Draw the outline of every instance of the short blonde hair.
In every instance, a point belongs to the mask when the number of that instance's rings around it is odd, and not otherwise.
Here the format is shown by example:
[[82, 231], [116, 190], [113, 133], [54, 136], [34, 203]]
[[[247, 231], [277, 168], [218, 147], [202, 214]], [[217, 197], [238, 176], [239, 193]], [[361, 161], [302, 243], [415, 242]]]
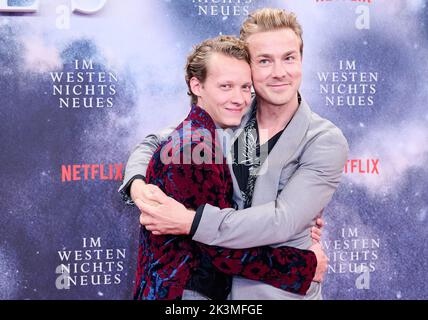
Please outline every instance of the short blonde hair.
[[250, 57], [245, 42], [233, 36], [222, 35], [218, 37], [206, 40], [194, 47], [192, 53], [188, 56], [185, 71], [186, 73], [185, 78], [188, 88], [188, 95], [191, 96], [191, 104], [197, 104], [197, 97], [192, 93], [190, 85], [190, 79], [195, 76], [202, 84], [206, 80], [207, 74], [207, 69], [209, 57], [214, 53], [218, 53], [250, 63]]
[[287, 28], [292, 30], [300, 39], [300, 54], [303, 55], [303, 39], [302, 37], [303, 31], [301, 26], [297, 19], [296, 15], [283, 9], [275, 8], [262, 8], [250, 13], [247, 19], [243, 23], [240, 32], [240, 39], [245, 41], [253, 34], [261, 32], [277, 30]]

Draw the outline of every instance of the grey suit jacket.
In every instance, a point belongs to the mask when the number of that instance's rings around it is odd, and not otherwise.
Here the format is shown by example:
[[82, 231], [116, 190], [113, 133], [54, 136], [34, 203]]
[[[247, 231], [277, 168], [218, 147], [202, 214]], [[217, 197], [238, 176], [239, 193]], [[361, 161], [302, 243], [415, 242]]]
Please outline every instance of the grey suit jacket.
[[[221, 209], [206, 204], [193, 240], [207, 244], [230, 248], [246, 248], [266, 245], [277, 246], [285, 245], [307, 250], [311, 246], [310, 229], [316, 216], [329, 202], [338, 186], [348, 153], [348, 144], [341, 131], [329, 121], [312, 112], [306, 102], [302, 99], [300, 106], [262, 166], [256, 181], [251, 208], [244, 209], [240, 190], [230, 164], [234, 188], [234, 199], [239, 209]], [[231, 295], [231, 299], [321, 299], [321, 286], [314, 282], [305, 297], [287, 292], [259, 282], [234, 276]], [[124, 182], [121, 188], [136, 174], [144, 174], [150, 158], [160, 141], [171, 132], [172, 128], [159, 135], [150, 135], [138, 146], [129, 159], [126, 169]], [[251, 109], [242, 121], [241, 128], [247, 122]]]

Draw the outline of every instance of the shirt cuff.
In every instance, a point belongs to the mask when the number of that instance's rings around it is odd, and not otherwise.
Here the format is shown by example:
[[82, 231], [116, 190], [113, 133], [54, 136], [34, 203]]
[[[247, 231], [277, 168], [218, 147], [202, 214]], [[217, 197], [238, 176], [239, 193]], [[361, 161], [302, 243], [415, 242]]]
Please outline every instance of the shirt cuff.
[[194, 236], [199, 225], [200, 221], [202, 217], [203, 212], [205, 205], [206, 204], [203, 204], [196, 209], [196, 211], [191, 228], [189, 236], [192, 237]]
[[137, 179], [140, 179], [146, 182], [146, 180], [145, 176], [138, 174], [134, 176], [127, 182], [127, 183], [120, 191], [121, 197], [122, 195], [122, 200], [128, 205], [134, 205], [134, 203], [131, 197], [130, 192], [130, 188], [133, 181]]

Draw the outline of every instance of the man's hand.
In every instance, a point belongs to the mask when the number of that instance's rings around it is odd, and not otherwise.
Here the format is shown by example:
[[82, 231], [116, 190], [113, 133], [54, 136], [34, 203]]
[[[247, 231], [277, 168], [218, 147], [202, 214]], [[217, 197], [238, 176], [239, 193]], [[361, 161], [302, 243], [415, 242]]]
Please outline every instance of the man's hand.
[[158, 205], [158, 203], [154, 201], [151, 201], [149, 197], [152, 192], [158, 187], [150, 184], [146, 184], [142, 179], [135, 179], [132, 183], [130, 189], [130, 193], [131, 197], [134, 202], [135, 203], [137, 199], [139, 199], [148, 204], [154, 205]]
[[321, 245], [321, 244], [317, 243], [312, 245], [309, 249], [315, 253], [317, 260], [317, 265], [315, 275], [313, 279], [313, 281], [318, 282], [322, 282], [324, 277], [324, 275], [327, 270], [328, 264], [328, 258], [325, 254]]
[[135, 203], [141, 211], [140, 219], [140, 223], [145, 226], [147, 230], [151, 231], [155, 235], [189, 235], [195, 214], [195, 211], [186, 209], [183, 205], [172, 198], [165, 195], [157, 186], [151, 185], [147, 185], [147, 191], [144, 195], [145, 199], [142, 201], [138, 197], [135, 201]]
[[316, 225], [311, 228], [311, 234], [312, 242], [313, 244], [320, 243], [322, 235], [322, 229], [324, 226], [324, 222], [321, 217], [318, 217], [316, 220]]

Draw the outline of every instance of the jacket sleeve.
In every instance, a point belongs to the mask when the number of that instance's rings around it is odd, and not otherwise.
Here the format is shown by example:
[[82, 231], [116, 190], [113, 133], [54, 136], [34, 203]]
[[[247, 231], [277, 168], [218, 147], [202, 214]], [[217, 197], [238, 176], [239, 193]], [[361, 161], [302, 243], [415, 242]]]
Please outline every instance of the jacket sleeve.
[[[302, 295], [306, 294], [308, 289], [315, 274], [317, 263], [315, 254], [311, 251], [287, 247], [274, 248], [267, 246], [244, 249], [227, 249], [215, 246], [209, 246], [195, 242], [197, 246], [209, 259], [217, 270], [228, 275], [238, 275], [252, 280], [261, 281], [283, 290]], [[210, 164], [194, 164], [189, 165], [173, 164], [161, 166], [163, 171], [157, 169], [158, 175], [165, 177], [163, 186], [165, 193], [189, 208], [193, 208], [198, 205], [207, 201], [222, 208], [230, 205], [232, 197], [232, 185], [225, 177], [225, 171], [226, 165]], [[196, 145], [192, 144], [192, 155]], [[211, 161], [214, 162], [214, 156]]]
[[162, 141], [166, 140], [168, 136], [172, 133], [175, 127], [171, 126], [166, 128], [155, 134], [150, 134], [144, 138], [144, 140], [134, 148], [130, 156], [126, 165], [123, 182], [118, 191], [121, 194], [123, 199], [127, 204], [132, 205], [134, 204], [130, 196], [129, 191], [129, 187], [133, 180], [137, 177], [145, 177], [146, 173], [147, 167], [154, 153]]
[[276, 200], [242, 210], [236, 210], [229, 208], [221, 210], [208, 204], [204, 206], [200, 220], [192, 239], [201, 243], [229, 248], [246, 248], [283, 243], [309, 226], [318, 213], [328, 204], [339, 184], [342, 172], [347, 159], [348, 151], [348, 145], [343, 135], [339, 130], [326, 132], [307, 145], [301, 156], [299, 167], [279, 194]]

